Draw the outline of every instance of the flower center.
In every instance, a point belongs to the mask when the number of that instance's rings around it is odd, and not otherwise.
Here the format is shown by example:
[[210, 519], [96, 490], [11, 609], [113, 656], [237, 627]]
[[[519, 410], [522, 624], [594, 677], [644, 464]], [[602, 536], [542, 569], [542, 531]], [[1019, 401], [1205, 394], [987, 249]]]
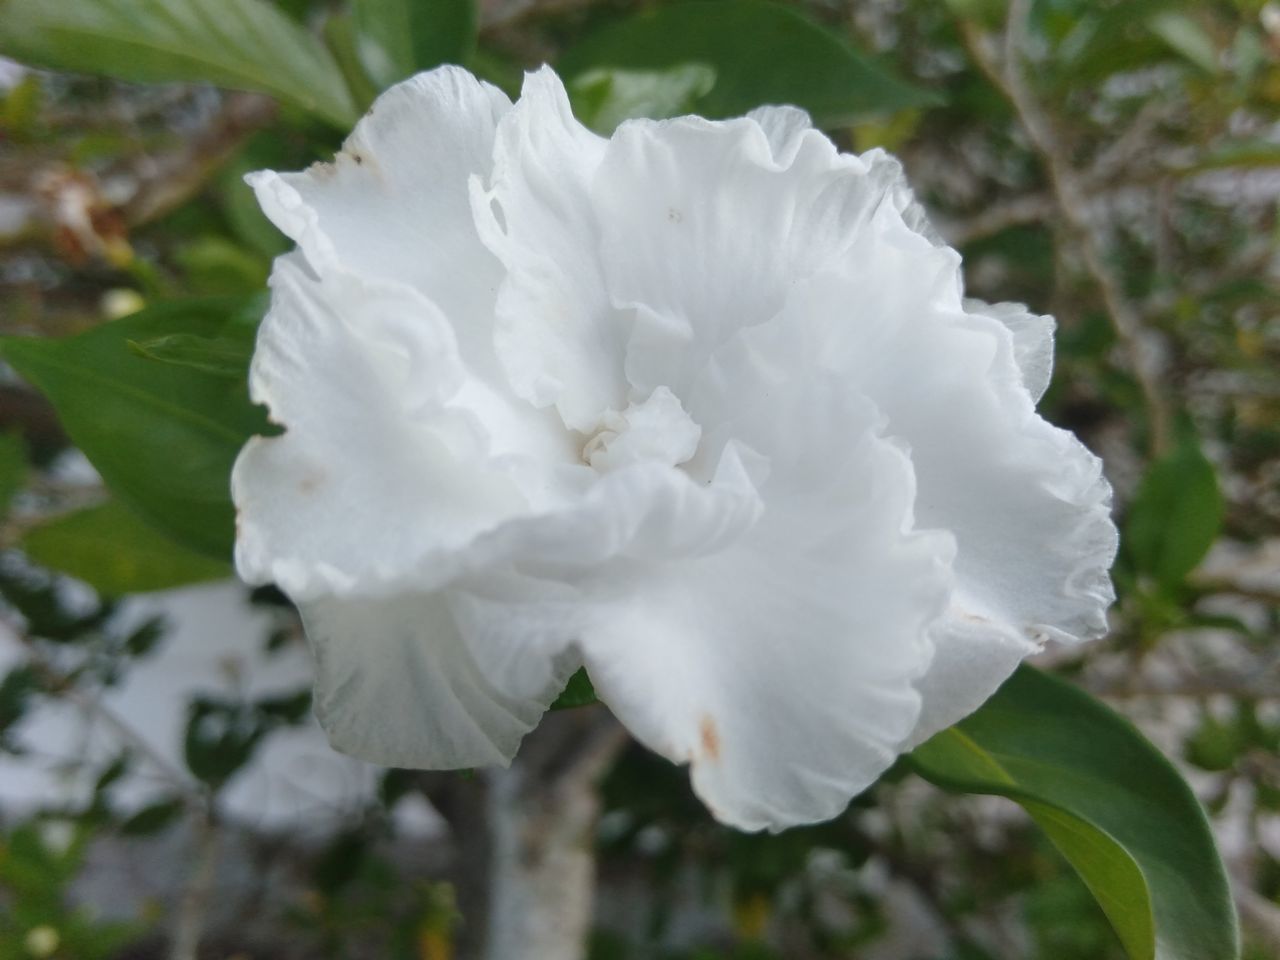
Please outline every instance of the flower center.
[[611, 409], [602, 416], [600, 428], [585, 445], [582, 452], [582, 459], [598, 471], [605, 472], [643, 461], [657, 461], [674, 466], [685, 462], [694, 456], [701, 436], [701, 429], [689, 416], [676, 396], [666, 387], [657, 387], [646, 401], [631, 404], [621, 413]]

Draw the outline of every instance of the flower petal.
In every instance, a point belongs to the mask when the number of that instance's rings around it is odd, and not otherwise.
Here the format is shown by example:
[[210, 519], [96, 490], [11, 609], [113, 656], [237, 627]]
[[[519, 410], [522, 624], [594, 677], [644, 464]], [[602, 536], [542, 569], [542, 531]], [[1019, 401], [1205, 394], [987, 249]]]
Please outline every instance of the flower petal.
[[248, 177], [267, 216], [300, 246], [315, 270], [339, 266], [363, 276], [407, 282], [435, 302], [452, 323], [468, 362], [487, 372], [492, 365], [492, 316], [494, 295], [502, 276], [501, 267], [480, 242], [471, 214], [468, 184], [470, 176], [488, 174], [492, 161], [494, 131], [499, 118], [510, 109], [510, 102], [502, 92], [458, 67], [442, 67], [397, 84], [380, 96], [331, 164], [318, 164], [301, 173], [259, 172]]
[[[957, 255], [906, 228], [897, 209], [885, 207], [877, 215], [877, 228], [861, 236], [845, 269], [797, 287], [776, 328], [804, 340], [812, 362], [839, 372], [866, 392], [888, 419], [887, 433], [909, 446], [918, 484], [916, 518], [920, 527], [950, 531], [957, 538], [956, 585], [951, 611], [937, 629], [938, 663], [924, 688], [945, 693], [926, 710], [927, 733], [956, 721], [990, 695], [1023, 657], [1050, 639], [1069, 642], [1098, 636], [1107, 629], [1105, 613], [1114, 596], [1107, 572], [1115, 555], [1117, 536], [1109, 515], [1110, 491], [1097, 459], [1073, 436], [1036, 416], [1029, 388], [1044, 382], [1032, 359], [1042, 348], [1045, 325], [1028, 318], [1019, 332], [1011, 328], [1012, 308], [997, 308], [996, 317], [966, 312], [960, 301]], [[884, 357], [910, 357], [913, 376], [904, 382], [901, 365], [884, 363]], [[1024, 368], [1017, 363], [1019, 335], [1038, 346], [1024, 351]], [[849, 322], [855, 304], [860, 322]]]
[[546, 68], [527, 75], [520, 101], [500, 122], [496, 137], [492, 178], [485, 189], [477, 180], [473, 187], [473, 210], [482, 238], [508, 271], [498, 295], [496, 337], [498, 353], [514, 391], [538, 407], [555, 404], [567, 425], [583, 432], [593, 432], [604, 409], [621, 409], [627, 405], [621, 369], [624, 341], [620, 322], [605, 296], [597, 259], [598, 227], [586, 194], [605, 142], [574, 119], [563, 86], [553, 72]]
[[233, 496], [239, 511], [236, 566], [249, 582], [275, 582], [296, 600], [420, 579], [424, 559], [465, 546], [480, 532], [525, 509], [525, 501], [507, 474], [484, 467], [485, 439], [474, 418], [448, 404], [466, 378], [449, 326], [432, 304], [408, 287], [357, 278], [338, 271], [316, 278], [295, 253], [276, 262], [272, 306], [260, 330], [250, 380], [251, 395], [287, 428], [283, 436], [252, 439], [241, 453], [232, 475]]
[[749, 415], [770, 419], [752, 431], [757, 439], [787, 435], [768, 465], [764, 513], [750, 532], [715, 554], [603, 570], [581, 590], [599, 606], [581, 633], [583, 655], [599, 695], [642, 742], [676, 762], [691, 762], [694, 787], [719, 820], [744, 829], [776, 829], [832, 817], [889, 766], [916, 722], [921, 702], [913, 684], [924, 673], [932, 651], [926, 628], [945, 606], [949, 583], [949, 537], [909, 533], [913, 488], [910, 464], [901, 450], [873, 434], [879, 422], [872, 409], [836, 379], [817, 377], [789, 403], [761, 404]]
[[314, 708], [335, 749], [386, 766], [450, 770], [492, 764], [507, 765], [524, 735], [532, 729], [578, 665], [563, 639], [558, 644], [534, 633], [499, 604], [487, 603], [456, 589], [437, 593], [407, 593], [383, 599], [318, 599], [302, 604], [301, 611], [316, 660]]
[[932, 627], [931, 634], [936, 650], [927, 673], [916, 683], [922, 698], [922, 709], [915, 728], [902, 746], [903, 751], [911, 749], [977, 710], [1013, 673], [1023, 660], [1039, 651], [1041, 646], [1005, 624], [953, 609]]
[[1012, 332], [1014, 357], [1021, 372], [1024, 385], [1034, 401], [1038, 403], [1050, 384], [1053, 368], [1053, 336], [1056, 324], [1052, 316], [1033, 314], [1023, 304], [1011, 303], [988, 304], [975, 299], [965, 299], [964, 306], [967, 313], [994, 319], [1004, 324]]
[[839, 155], [827, 137], [804, 126], [804, 114], [788, 108], [769, 108], [737, 121], [713, 122], [694, 117], [659, 122], [631, 121], [621, 125], [610, 142], [593, 181], [592, 196], [602, 230], [599, 252], [613, 306], [636, 313], [627, 351], [626, 375], [639, 396], [666, 385], [681, 397], [711, 353], [740, 329], [769, 320], [781, 309], [793, 285], [845, 258], [850, 244], [886, 197], [877, 168], [858, 157]]
[[793, 106], [776, 106], [770, 105], [757, 108], [748, 113], [747, 117], [757, 123], [765, 134], [776, 162], [780, 165], [788, 164], [800, 148], [801, 138], [814, 129], [808, 112]]

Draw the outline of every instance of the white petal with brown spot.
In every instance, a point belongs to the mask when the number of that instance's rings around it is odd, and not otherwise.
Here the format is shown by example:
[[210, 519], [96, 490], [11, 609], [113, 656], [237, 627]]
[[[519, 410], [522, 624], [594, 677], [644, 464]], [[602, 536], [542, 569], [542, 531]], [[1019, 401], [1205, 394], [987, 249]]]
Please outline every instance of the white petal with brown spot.
[[964, 299], [958, 254], [938, 241], [888, 154], [841, 155], [800, 110], [769, 106], [738, 120], [628, 121], [606, 140], [575, 121], [559, 79], [548, 68], [529, 75], [517, 103], [461, 69], [441, 67], [385, 92], [332, 165], [250, 177], [265, 211], [299, 248], [277, 262], [250, 383], [284, 433], [251, 441], [235, 466], [238, 569], [250, 583], [276, 582], [299, 604], [318, 660], [316, 709], [337, 748], [380, 763], [441, 769], [507, 762], [574, 669], [586, 665], [601, 698], [643, 744], [692, 769], [692, 785], [718, 819], [745, 829], [777, 829], [834, 816], [908, 748], [979, 707], [1025, 656], [1050, 640], [1072, 644], [1104, 632], [1116, 538], [1098, 459], [1034, 411], [1051, 373], [1052, 321], [1017, 306]]

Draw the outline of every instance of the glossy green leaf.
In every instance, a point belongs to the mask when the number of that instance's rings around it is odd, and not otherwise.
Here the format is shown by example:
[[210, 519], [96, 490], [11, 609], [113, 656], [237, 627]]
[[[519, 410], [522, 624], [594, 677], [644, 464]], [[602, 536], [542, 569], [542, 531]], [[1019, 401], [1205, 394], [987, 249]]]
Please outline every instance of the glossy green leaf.
[[1209, 550], [1221, 529], [1225, 508], [1214, 469], [1194, 441], [1184, 441], [1174, 451], [1152, 465], [1143, 479], [1130, 506], [1124, 530], [1125, 547], [1137, 570], [1153, 577], [1164, 587], [1175, 587], [1192, 571]]
[[345, 128], [353, 124], [357, 111], [339, 72], [327, 49], [301, 26], [262, 0], [0, 0], [0, 53], [34, 65], [79, 72], [99, 73], [132, 81], [151, 82], [192, 81], [266, 93]]
[[1130, 957], [1136, 960], [1232, 960], [1240, 955], [1236, 921], [1225, 874], [1201, 806], [1175, 769], [1131, 724], [1090, 696], [1062, 681], [1023, 666], [978, 712], [914, 750], [908, 760], [923, 777], [951, 791], [1003, 795], [1020, 803], [1082, 876], [1111, 922]]
[[354, 0], [352, 8], [357, 34], [357, 53], [362, 64], [375, 84], [383, 89], [417, 72], [445, 63], [465, 64], [474, 48], [477, 28], [477, 13], [474, 0]]
[[793, 104], [807, 109], [819, 124], [839, 125], [857, 117], [940, 102], [936, 94], [897, 78], [854, 49], [844, 39], [789, 8], [763, 0], [700, 0], [650, 7], [591, 34], [567, 50], [558, 63], [563, 76], [576, 77], [595, 69], [661, 70], [684, 64], [704, 64], [716, 72], [716, 85], [697, 102], [698, 113], [715, 117], [737, 116], [761, 104]]
[[165, 589], [232, 576], [230, 565], [189, 550], [160, 533], [127, 508], [114, 501], [57, 518], [34, 528], [23, 539], [21, 546], [29, 558], [40, 565], [82, 580], [103, 595], [114, 596]]
[[240, 448], [251, 434], [270, 431], [263, 412], [250, 404], [244, 382], [138, 356], [129, 346], [174, 333], [216, 339], [246, 323], [243, 312], [255, 302], [238, 298], [179, 302], [158, 305], [68, 339], [3, 338], [0, 342], [0, 354], [50, 399], [73, 442], [86, 454], [118, 498], [140, 516], [180, 542], [221, 559], [229, 558], [234, 536], [234, 513], [229, 494], [229, 471]]
[[715, 83], [715, 71], [702, 64], [686, 64], [659, 71], [638, 71], [615, 69], [590, 70], [573, 79], [567, 87], [575, 113], [582, 122], [597, 132], [607, 136], [624, 120], [636, 118], [663, 119], [693, 112], [700, 98], [710, 92]]

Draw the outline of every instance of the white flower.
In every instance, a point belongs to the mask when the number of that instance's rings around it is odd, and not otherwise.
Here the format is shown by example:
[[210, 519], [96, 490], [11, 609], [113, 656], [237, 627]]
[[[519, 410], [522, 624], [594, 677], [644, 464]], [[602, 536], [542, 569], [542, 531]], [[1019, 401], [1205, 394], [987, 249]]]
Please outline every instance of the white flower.
[[764, 108], [741, 120], [627, 121], [606, 141], [573, 120], [561, 83], [548, 68], [528, 76], [517, 104], [461, 69], [439, 68], [383, 94], [332, 165], [250, 177], [267, 214], [300, 248], [277, 261], [250, 387], [287, 431], [248, 443], [232, 476], [240, 520], [236, 562], [250, 583], [276, 582], [300, 607], [318, 661], [315, 706], [336, 748], [390, 766], [449, 768], [507, 762], [573, 671], [584, 663], [601, 698], [648, 747], [692, 768], [693, 786], [719, 820], [748, 830], [829, 819], [910, 747], [972, 711], [1047, 638], [1070, 643], [1103, 633], [1116, 540], [1099, 460], [1033, 410], [1050, 377], [1052, 321], [1019, 307], [962, 300], [958, 255], [934, 237], [888, 154], [843, 155], [794, 108]]

